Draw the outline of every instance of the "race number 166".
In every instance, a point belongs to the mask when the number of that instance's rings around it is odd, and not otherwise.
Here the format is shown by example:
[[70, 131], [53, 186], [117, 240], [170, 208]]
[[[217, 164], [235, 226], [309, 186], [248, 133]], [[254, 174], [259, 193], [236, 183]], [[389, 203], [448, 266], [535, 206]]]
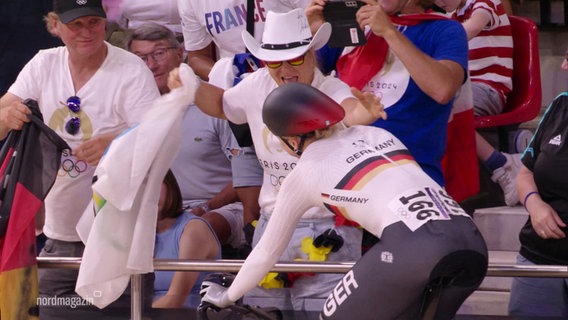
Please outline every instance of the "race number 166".
[[434, 189], [426, 186], [425, 188], [416, 190], [410, 190], [401, 194], [390, 202], [389, 207], [395, 211], [401, 220], [414, 230], [424, 223], [429, 220], [447, 220], [451, 219], [450, 215], [467, 215], [463, 209], [442, 189]]

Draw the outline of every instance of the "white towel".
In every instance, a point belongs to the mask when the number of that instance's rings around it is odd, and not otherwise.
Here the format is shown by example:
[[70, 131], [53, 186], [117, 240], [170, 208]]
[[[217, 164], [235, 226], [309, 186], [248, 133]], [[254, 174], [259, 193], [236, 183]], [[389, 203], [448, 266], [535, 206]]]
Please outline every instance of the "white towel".
[[132, 274], [141, 274], [153, 271], [153, 254], [159, 195], [163, 179], [178, 151], [181, 139], [181, 123], [188, 106], [193, 103], [197, 84], [193, 71], [186, 65], [181, 64], [180, 75], [184, 86], [158, 98], [139, 123], [118, 136], [111, 144], [95, 170], [96, 181], [93, 186], [94, 199], [83, 215], [77, 229], [82, 240], [86, 245], [79, 272], [76, 288], [78, 294], [98, 307], [103, 308], [120, 297], [126, 288]]

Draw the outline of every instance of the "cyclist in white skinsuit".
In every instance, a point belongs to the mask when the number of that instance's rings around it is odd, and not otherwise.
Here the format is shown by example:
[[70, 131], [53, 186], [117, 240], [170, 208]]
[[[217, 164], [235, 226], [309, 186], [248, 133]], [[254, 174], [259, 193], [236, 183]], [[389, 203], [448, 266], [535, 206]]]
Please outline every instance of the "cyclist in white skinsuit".
[[[202, 286], [202, 300], [222, 308], [231, 305], [258, 283], [277, 261], [292, 235], [296, 223], [308, 207], [319, 206], [359, 224], [380, 239], [354, 266], [344, 277], [329, 296], [320, 315], [320, 319], [420, 319], [431, 301], [437, 301], [432, 309], [427, 310], [434, 319], [452, 319], [462, 303], [480, 284], [486, 273], [488, 260], [485, 242], [471, 219], [458, 204], [449, 197], [443, 188], [423, 172], [403, 144], [389, 132], [380, 128], [365, 126], [344, 127], [340, 122], [345, 113], [339, 105], [315, 88], [300, 83], [292, 83], [278, 87], [267, 97], [263, 111], [263, 119], [269, 129], [282, 139], [283, 145], [301, 158], [294, 169], [286, 178], [278, 195], [275, 209], [263, 236], [246, 261], [229, 289], [217, 284], [204, 282]], [[428, 296], [427, 292], [438, 292], [434, 297]]]

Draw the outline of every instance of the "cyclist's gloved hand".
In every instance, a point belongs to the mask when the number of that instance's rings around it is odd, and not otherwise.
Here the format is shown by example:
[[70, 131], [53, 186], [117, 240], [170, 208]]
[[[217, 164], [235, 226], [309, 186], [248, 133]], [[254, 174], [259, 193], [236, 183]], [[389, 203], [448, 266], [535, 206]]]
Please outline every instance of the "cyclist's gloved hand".
[[202, 302], [207, 302], [220, 308], [224, 308], [234, 304], [235, 302], [231, 301], [228, 297], [227, 293], [228, 288], [216, 283], [207, 281], [203, 281], [201, 287], [200, 294], [202, 298]]

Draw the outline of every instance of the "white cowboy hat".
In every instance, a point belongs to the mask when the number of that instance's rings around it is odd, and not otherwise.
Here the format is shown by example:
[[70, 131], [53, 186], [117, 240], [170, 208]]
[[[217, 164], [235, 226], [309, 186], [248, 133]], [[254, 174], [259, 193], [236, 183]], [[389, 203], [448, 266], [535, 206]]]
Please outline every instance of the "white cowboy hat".
[[278, 13], [270, 11], [267, 14], [261, 44], [252, 36], [246, 31], [242, 31], [242, 38], [248, 50], [257, 58], [264, 61], [284, 61], [299, 57], [311, 48], [318, 49], [324, 46], [327, 42], [331, 34], [331, 24], [325, 23], [321, 26], [313, 37], [312, 36], [307, 18], [303, 9], [298, 8], [285, 13]]

